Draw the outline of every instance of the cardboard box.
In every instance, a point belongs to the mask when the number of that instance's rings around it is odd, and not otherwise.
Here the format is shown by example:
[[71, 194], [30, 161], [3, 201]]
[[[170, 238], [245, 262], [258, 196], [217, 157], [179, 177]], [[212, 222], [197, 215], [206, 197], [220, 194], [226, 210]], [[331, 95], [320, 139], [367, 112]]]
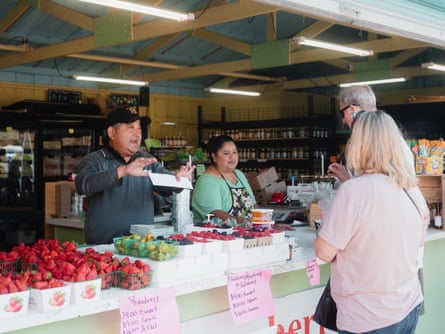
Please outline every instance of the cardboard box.
[[78, 172], [78, 167], [82, 157], [78, 156], [79, 157], [64, 156], [63, 159], [63, 175], [67, 175]]
[[310, 218], [309, 222], [311, 227], [314, 228], [315, 228], [315, 220], [323, 219], [322, 218], [322, 211], [320, 207], [319, 207], [317, 203], [310, 203], [309, 210], [309, 218]]
[[68, 217], [71, 213], [71, 201], [72, 195], [74, 191], [74, 183], [70, 181], [60, 181], [56, 182], [45, 182], [45, 218], [58, 217]]
[[61, 160], [59, 156], [49, 157], [51, 156], [45, 156], [43, 159], [43, 172], [44, 176], [48, 177], [51, 176], [60, 176], [61, 174]]
[[273, 193], [286, 193], [286, 189], [287, 187], [285, 182], [283, 181], [279, 181], [281, 182], [273, 182], [267, 186], [263, 189], [258, 191], [258, 190], [254, 192], [255, 197], [257, 204], [262, 205], [266, 205], [271, 199]]
[[247, 178], [251, 187], [254, 191], [259, 191], [264, 189], [271, 184], [278, 180], [278, 175], [276, 171], [275, 167], [271, 167], [271, 168], [264, 170], [259, 173], [255, 172], [248, 172], [246, 175]]
[[260, 189], [265, 189], [265, 188], [273, 183], [278, 180], [278, 175], [276, 171], [275, 167], [272, 167], [268, 169], [259, 173], [256, 178]]

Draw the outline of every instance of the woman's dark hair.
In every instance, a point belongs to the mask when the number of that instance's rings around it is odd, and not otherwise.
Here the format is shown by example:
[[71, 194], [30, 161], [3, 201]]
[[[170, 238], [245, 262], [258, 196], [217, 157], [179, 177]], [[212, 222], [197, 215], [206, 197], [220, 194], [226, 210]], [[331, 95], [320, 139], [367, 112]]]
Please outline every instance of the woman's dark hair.
[[207, 144], [207, 151], [208, 151], [211, 162], [214, 163], [212, 156], [212, 153], [216, 154], [218, 150], [222, 148], [223, 145], [227, 142], [232, 142], [236, 144], [232, 137], [228, 135], [221, 135], [219, 136], [212, 136], [209, 140]]

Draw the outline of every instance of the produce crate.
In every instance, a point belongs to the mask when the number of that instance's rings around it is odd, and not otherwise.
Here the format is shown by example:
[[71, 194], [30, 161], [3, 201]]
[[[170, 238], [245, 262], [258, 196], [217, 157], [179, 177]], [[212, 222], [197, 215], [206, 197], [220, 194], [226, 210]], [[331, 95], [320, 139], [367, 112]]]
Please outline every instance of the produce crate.
[[111, 288], [112, 287], [117, 287], [118, 285], [117, 275], [118, 275], [116, 271], [113, 271], [113, 272], [102, 274], [98, 274], [97, 277], [101, 279], [101, 288], [102, 290]]
[[16, 261], [0, 262], [0, 274], [13, 273], [18, 271], [18, 268], [19, 262], [17, 259]]
[[118, 274], [118, 287], [122, 289], [132, 290], [136, 290], [147, 287], [151, 284], [152, 276], [152, 271], [132, 274], [119, 271]]
[[114, 238], [113, 240], [115, 248], [120, 255], [127, 255], [135, 257], [149, 258], [155, 260], [159, 261], [166, 260], [173, 258], [178, 254], [178, 242], [174, 241], [166, 240], [152, 240], [154, 241], [143, 242], [137, 239], [132, 239]]

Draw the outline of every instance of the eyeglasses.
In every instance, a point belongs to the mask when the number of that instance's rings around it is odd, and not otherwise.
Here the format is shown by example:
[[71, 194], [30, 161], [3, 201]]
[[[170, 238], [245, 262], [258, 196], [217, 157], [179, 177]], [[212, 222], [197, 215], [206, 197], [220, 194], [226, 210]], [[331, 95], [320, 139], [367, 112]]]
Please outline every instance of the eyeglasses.
[[341, 109], [340, 108], [339, 113], [342, 119], [343, 117], [344, 119], [344, 114], [346, 110], [353, 106], [360, 106], [356, 104], [349, 104], [347, 105]]

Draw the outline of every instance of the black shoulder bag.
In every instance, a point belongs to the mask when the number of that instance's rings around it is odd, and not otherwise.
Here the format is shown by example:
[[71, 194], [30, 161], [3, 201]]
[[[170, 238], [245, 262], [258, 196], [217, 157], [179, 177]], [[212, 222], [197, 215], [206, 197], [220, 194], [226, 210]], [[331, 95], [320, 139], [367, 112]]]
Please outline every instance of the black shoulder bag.
[[336, 304], [331, 295], [330, 283], [330, 279], [329, 279], [324, 289], [317, 305], [314, 313], [313, 320], [321, 326], [330, 330], [337, 331], [336, 319], [337, 317], [337, 309]]

